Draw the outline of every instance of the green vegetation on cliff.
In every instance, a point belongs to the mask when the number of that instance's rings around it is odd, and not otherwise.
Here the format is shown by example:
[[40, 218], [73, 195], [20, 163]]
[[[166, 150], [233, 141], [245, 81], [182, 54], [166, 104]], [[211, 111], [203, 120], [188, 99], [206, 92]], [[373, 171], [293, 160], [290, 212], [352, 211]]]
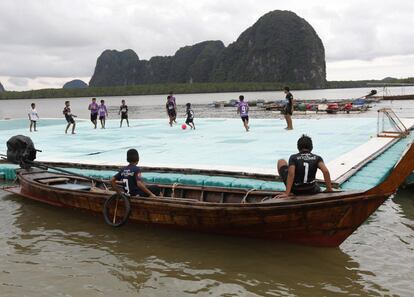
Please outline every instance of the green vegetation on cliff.
[[137, 54], [131, 49], [122, 51], [112, 50], [106, 50], [98, 57], [94, 73], [89, 84], [92, 87], [122, 86], [148, 84], [198, 82], [278, 82], [303, 83], [315, 88], [323, 88], [326, 83], [325, 53], [322, 41], [309, 23], [292, 12], [276, 10], [268, 13], [263, 16], [252, 26], [243, 32], [238, 39], [227, 47], [220, 41], [206, 41], [190, 46], [186, 46], [179, 49], [174, 56], [160, 57], [154, 57], [149, 60], [140, 60]]
[[88, 88], [88, 83], [87, 85], [84, 81], [77, 79], [70, 81], [64, 84], [62, 88], [65, 89], [77, 89]]
[[388, 77], [381, 80], [369, 80], [347, 81], [328, 81], [327, 84], [327, 88], [349, 88], [370, 87], [375, 88], [375, 86], [370, 86], [370, 84], [378, 85], [378, 87], [382, 84], [388, 84], [388, 86], [392, 86], [392, 84], [414, 84], [414, 77], [412, 77], [400, 79]]

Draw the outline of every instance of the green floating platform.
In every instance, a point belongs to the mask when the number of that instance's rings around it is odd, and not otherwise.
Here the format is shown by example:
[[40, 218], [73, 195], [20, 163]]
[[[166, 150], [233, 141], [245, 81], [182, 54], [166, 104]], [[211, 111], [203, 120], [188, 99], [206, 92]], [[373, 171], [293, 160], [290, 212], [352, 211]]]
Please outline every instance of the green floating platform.
[[[169, 185], [176, 184], [199, 186], [208, 186], [247, 189], [266, 190], [273, 190], [282, 191], [286, 189], [282, 182], [274, 182], [256, 179], [246, 178], [238, 178], [218, 176], [212, 176], [192, 174], [170, 173], [144, 172], [142, 175], [144, 181], [148, 183], [156, 183]], [[381, 183], [390, 173], [407, 147], [412, 141], [414, 137], [410, 136], [397, 142], [378, 157], [368, 163], [339, 187], [344, 190], [367, 190]], [[67, 170], [79, 174], [99, 179], [109, 179], [117, 172], [108, 170], [95, 170], [71, 168], [64, 168]], [[6, 180], [14, 180], [16, 177], [16, 170], [19, 166], [2, 163], [0, 166], [0, 177]], [[414, 173], [408, 178], [406, 183], [410, 184], [414, 183]]]
[[[341, 185], [341, 189], [348, 190], [367, 190], [379, 184], [386, 179], [406, 149], [409, 144], [413, 141], [413, 136], [411, 135], [408, 137], [400, 140], [392, 146], [379, 156], [368, 163], [355, 174], [351, 177], [345, 182]], [[407, 179], [414, 179], [414, 173]]]

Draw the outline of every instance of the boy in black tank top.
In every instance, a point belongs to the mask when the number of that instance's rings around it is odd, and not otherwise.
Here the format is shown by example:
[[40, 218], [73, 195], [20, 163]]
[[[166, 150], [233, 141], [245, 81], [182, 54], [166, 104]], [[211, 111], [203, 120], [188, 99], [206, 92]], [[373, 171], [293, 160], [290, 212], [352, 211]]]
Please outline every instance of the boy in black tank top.
[[332, 188], [329, 170], [327, 168], [324, 163], [323, 159], [319, 156], [311, 153], [313, 146], [311, 138], [303, 134], [302, 137], [298, 140], [297, 145], [299, 153], [290, 156], [289, 163], [282, 159], [278, 161], [278, 169], [279, 175], [286, 185], [286, 192], [277, 196], [277, 198], [288, 198], [291, 194], [300, 195], [310, 195], [319, 193], [321, 191], [315, 179], [316, 175], [317, 169], [321, 170], [323, 174], [326, 186], [326, 192], [332, 192]]
[[285, 86], [283, 90], [286, 95], [286, 99], [285, 106], [282, 112], [284, 115], [287, 125], [286, 130], [293, 130], [293, 127], [292, 118], [294, 101], [293, 96], [290, 91], [289, 87]]

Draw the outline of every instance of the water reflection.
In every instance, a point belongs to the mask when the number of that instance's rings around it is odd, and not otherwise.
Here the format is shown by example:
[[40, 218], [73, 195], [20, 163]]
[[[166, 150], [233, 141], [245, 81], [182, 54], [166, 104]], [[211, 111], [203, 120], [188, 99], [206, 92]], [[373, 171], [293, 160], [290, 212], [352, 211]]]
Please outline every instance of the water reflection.
[[71, 295], [93, 296], [98, 292], [108, 295], [119, 290], [123, 296], [134, 296], [138, 293], [143, 296], [201, 295], [246, 296], [266, 295], [287, 296], [333, 296], [338, 293], [361, 296], [381, 294], [388, 291], [377, 284], [368, 284], [364, 277], [371, 272], [362, 270], [359, 263], [341, 249], [323, 249], [277, 244], [270, 242], [174, 231], [136, 225], [128, 225], [120, 229], [113, 229], [104, 225], [102, 217], [93, 218], [80, 212], [58, 209], [9, 195], [3, 195], [2, 204], [8, 206], [0, 210], [2, 214], [0, 221], [3, 229], [11, 229], [5, 236], [1, 247], [9, 250], [0, 261], [3, 269], [12, 275], [1, 275], [2, 283], [8, 283], [9, 296], [20, 296], [25, 292], [41, 296], [40, 288], [45, 285], [49, 293], [64, 292]]
[[[414, 186], [404, 189], [400, 190], [397, 196], [393, 198], [393, 201], [400, 206], [401, 210], [401, 214], [403, 214], [405, 218], [410, 219], [408, 220], [414, 221]], [[410, 222], [413, 226], [414, 222]]]

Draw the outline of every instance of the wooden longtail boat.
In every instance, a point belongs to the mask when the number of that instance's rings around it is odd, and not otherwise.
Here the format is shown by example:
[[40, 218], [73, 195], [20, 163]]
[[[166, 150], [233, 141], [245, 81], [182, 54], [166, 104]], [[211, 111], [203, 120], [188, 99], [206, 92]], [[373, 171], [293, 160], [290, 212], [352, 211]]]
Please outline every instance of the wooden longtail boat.
[[370, 98], [372, 98], [380, 100], [414, 100], [414, 94], [409, 94], [405, 95], [398, 95], [374, 96]]
[[[299, 196], [289, 199], [273, 199], [278, 192], [214, 187], [174, 185], [158, 185], [161, 189], [161, 194], [158, 198], [135, 197], [130, 198], [131, 211], [128, 221], [148, 224], [152, 224], [193, 231], [262, 238], [323, 247], [337, 247], [361, 225], [387, 198], [393, 194], [414, 169], [414, 144], [411, 144], [391, 173], [382, 183], [367, 191], [357, 191], [325, 193], [309, 196]], [[4, 188], [9, 192], [55, 206], [84, 210], [101, 215], [104, 203], [113, 193], [102, 185], [93, 186], [90, 180], [76, 176], [32, 168], [30, 169], [20, 169], [17, 174], [19, 186]], [[110, 215], [123, 216], [127, 209], [120, 199], [116, 206], [109, 209]]]

